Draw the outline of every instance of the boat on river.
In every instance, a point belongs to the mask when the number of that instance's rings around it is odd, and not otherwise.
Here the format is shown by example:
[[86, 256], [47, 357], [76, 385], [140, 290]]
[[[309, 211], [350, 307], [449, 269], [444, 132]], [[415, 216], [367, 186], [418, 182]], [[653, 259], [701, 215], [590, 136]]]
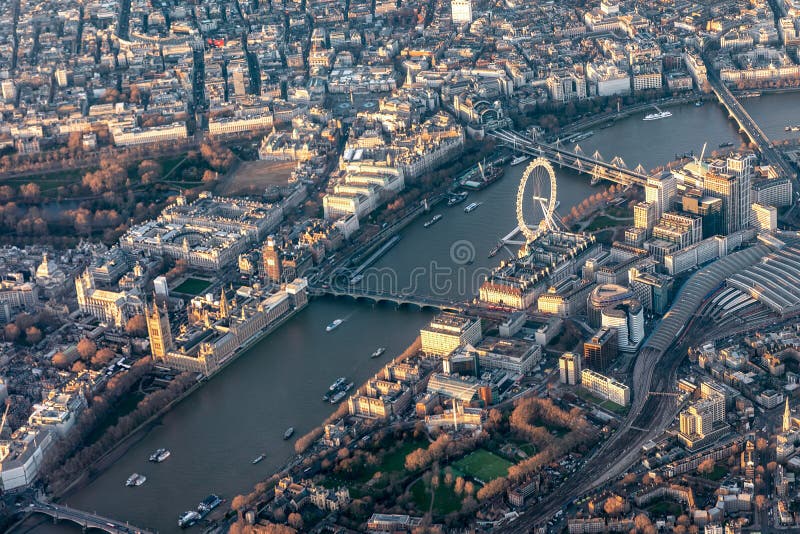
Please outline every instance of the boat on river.
[[126, 481], [126, 486], [130, 487], [139, 486], [145, 483], [146, 477], [143, 475], [137, 473], [133, 473]]
[[426, 228], [428, 228], [439, 221], [443, 218], [443, 215], [439, 214], [437, 214], [433, 216], [433, 218], [425, 222], [423, 226]]
[[159, 448], [150, 455], [149, 460], [151, 462], [160, 463], [167, 459], [171, 454], [170, 450], [163, 448]]
[[521, 154], [516, 156], [511, 160], [510, 165], [511, 166], [515, 166], [529, 160], [530, 156], [526, 154]]
[[469, 213], [473, 211], [479, 207], [482, 203], [478, 202], [473, 202], [465, 207], [464, 210], [465, 213]]
[[647, 114], [642, 120], [647, 121], [659, 120], [665, 118], [671, 117], [672, 113], [668, 111], [663, 111], [656, 106], [652, 106], [656, 109], [656, 113]]
[[191, 526], [201, 519], [200, 514], [193, 510], [187, 511], [180, 515], [178, 521], [178, 526], [181, 528], [186, 528]]
[[341, 325], [343, 321], [343, 319], [338, 318], [333, 321], [333, 322], [328, 325], [327, 325], [326, 329], [327, 333], [332, 331]]

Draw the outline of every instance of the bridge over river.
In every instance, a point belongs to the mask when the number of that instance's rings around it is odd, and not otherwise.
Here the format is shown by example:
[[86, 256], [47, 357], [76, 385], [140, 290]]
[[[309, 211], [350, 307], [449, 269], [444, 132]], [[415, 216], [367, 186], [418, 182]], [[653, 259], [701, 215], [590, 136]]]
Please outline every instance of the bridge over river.
[[46, 515], [52, 517], [55, 522], [62, 521], [70, 521], [80, 526], [84, 531], [90, 528], [104, 531], [110, 534], [151, 534], [150, 531], [122, 522], [95, 514], [75, 509], [65, 506], [36, 500], [29, 504], [25, 511], [27, 513], [36, 513]]

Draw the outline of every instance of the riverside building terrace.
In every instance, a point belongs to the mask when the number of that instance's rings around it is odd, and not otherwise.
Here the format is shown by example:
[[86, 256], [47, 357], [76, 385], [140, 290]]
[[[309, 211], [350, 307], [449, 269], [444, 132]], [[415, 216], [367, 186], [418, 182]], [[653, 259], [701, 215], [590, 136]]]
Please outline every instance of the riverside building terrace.
[[563, 232], [547, 232], [527, 245], [526, 251], [518, 258], [502, 262], [481, 286], [479, 294], [480, 301], [489, 305], [498, 305], [518, 309], [525, 309], [531, 306], [539, 295], [547, 291], [548, 287], [576, 274], [587, 260], [597, 254], [600, 246], [595, 244], [595, 236]]

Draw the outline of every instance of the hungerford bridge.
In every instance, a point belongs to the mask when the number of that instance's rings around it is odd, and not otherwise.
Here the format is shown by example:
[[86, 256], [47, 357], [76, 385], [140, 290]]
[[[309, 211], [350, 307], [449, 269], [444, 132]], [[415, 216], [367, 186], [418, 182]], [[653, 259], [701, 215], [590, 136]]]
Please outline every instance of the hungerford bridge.
[[535, 141], [516, 132], [508, 130], [497, 130], [487, 134], [520, 152], [533, 156], [545, 158], [553, 164], [580, 172], [590, 174], [593, 182], [606, 180], [625, 185], [634, 185], [643, 186], [647, 184], [648, 173], [640, 164], [634, 169], [628, 169], [623, 159], [619, 156], [615, 157], [609, 162], [604, 161], [602, 155], [597, 151], [591, 156], [586, 156], [577, 144], [573, 151], [562, 148], [557, 144], [548, 144]]

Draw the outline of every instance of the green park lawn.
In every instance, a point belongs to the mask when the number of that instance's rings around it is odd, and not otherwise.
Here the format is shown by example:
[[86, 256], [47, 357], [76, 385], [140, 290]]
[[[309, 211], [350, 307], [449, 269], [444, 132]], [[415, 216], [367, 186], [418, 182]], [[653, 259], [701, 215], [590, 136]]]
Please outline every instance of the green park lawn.
[[194, 278], [189, 278], [174, 289], [175, 292], [193, 295], [199, 295], [211, 285], [211, 282], [205, 280]]
[[434, 497], [433, 510], [434, 515], [443, 516], [461, 509], [462, 497], [456, 494], [452, 486], [447, 486], [441, 483], [435, 488], [431, 488], [421, 479], [412, 485], [410, 489], [413, 500], [418, 509], [423, 513], [429, 510], [432, 496]]
[[466, 474], [486, 483], [494, 479], [507, 475], [509, 469], [513, 464], [509, 461], [483, 449], [479, 449], [452, 464], [458, 469]]

